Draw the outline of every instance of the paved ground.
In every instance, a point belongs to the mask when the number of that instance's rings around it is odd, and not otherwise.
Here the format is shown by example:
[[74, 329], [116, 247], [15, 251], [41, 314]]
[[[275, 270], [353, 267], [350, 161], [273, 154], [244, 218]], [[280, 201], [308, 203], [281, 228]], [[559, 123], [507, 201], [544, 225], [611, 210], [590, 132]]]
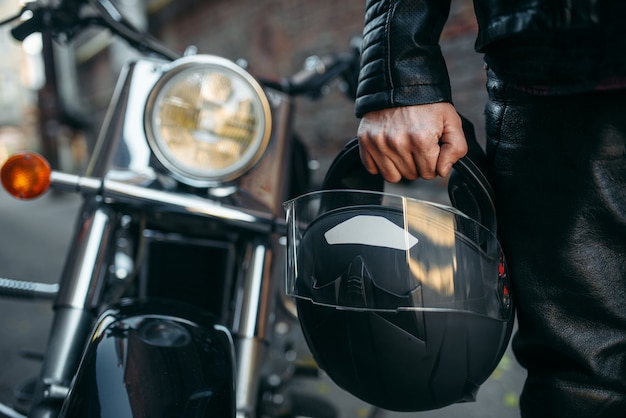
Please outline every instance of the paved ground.
[[[60, 274], [74, 220], [78, 201], [74, 198], [48, 196], [40, 200], [31, 202], [20, 202], [8, 197], [2, 189], [0, 195], [0, 277], [6, 278], [56, 283]], [[48, 335], [48, 331], [51, 321], [51, 302], [35, 302], [0, 299], [0, 402], [13, 404], [15, 387], [38, 375], [39, 361], [24, 358], [19, 354], [23, 350], [39, 353], [43, 353]]]

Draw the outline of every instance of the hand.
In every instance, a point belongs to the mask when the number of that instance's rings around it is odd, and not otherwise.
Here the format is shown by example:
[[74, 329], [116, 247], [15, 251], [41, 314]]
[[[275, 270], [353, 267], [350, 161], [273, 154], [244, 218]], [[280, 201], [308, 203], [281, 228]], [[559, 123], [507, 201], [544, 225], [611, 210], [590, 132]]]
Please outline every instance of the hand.
[[449, 103], [428, 104], [385, 109], [367, 113], [361, 120], [358, 131], [361, 159], [366, 169], [373, 174], [380, 173], [387, 182], [399, 182], [402, 178], [413, 180], [418, 178], [433, 179], [438, 175], [445, 176], [450, 172], [452, 165], [467, 153], [467, 142], [463, 133], [461, 119], [453, 105]]

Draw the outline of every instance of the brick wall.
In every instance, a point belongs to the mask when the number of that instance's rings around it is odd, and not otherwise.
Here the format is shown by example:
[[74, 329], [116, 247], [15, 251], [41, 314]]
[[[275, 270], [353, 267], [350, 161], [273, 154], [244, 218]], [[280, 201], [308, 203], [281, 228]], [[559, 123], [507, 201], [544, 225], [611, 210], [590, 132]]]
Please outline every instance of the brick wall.
[[[175, 2], [151, 18], [153, 32], [177, 51], [183, 51], [187, 45], [195, 45], [199, 52], [220, 55], [233, 60], [244, 58], [255, 73], [268, 77], [292, 74], [300, 69], [306, 57], [349, 50], [350, 39], [362, 33], [365, 0], [235, 0], [212, 0], [208, 1], [187, 1], [185, 6]], [[305, 98], [298, 99], [295, 125], [298, 132], [308, 146], [311, 156], [320, 162], [321, 167], [315, 177], [319, 180], [330, 160], [349, 138], [354, 136], [358, 122], [354, 115], [353, 102], [344, 96], [336, 87], [326, 96], [313, 102]]]

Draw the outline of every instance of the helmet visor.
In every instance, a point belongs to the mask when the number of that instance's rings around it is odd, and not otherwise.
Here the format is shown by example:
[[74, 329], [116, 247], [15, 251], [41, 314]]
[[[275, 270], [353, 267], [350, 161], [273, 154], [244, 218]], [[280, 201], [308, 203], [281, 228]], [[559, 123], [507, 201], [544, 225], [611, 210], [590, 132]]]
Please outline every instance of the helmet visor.
[[452, 207], [386, 193], [351, 190], [330, 190], [310, 193], [286, 202], [287, 224], [287, 293], [293, 297], [305, 299], [315, 304], [350, 310], [395, 311], [419, 310], [428, 311], [456, 311], [469, 312], [502, 320], [510, 318], [511, 307], [505, 266], [500, 246], [495, 235], [484, 226]]

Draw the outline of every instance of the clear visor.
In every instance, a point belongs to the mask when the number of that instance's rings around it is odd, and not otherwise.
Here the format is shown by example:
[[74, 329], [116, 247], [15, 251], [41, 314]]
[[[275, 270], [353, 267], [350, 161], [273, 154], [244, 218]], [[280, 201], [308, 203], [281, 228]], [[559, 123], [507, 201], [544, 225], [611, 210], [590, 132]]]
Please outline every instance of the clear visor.
[[291, 296], [336, 309], [383, 311], [458, 311], [469, 312], [506, 321], [512, 313], [505, 266], [499, 242], [493, 233], [480, 224], [452, 207], [386, 193], [345, 190], [311, 192], [285, 203], [288, 230], [287, 239], [287, 293]]

